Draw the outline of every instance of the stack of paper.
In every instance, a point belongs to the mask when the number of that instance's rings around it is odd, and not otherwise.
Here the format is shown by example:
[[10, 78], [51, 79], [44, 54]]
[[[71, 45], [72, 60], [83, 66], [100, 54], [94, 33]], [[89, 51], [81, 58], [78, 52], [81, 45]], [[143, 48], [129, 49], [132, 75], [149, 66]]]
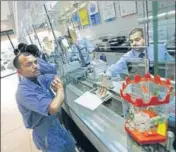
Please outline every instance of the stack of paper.
[[95, 110], [103, 101], [96, 95], [92, 93], [88, 92], [85, 93], [81, 96], [75, 100], [75, 102], [91, 110]]

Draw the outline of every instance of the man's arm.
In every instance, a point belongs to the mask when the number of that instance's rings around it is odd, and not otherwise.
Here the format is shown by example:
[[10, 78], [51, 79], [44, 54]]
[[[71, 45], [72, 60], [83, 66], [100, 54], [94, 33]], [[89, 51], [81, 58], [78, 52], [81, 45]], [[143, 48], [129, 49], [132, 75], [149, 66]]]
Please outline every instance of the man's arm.
[[[53, 114], [57, 112], [60, 108], [63, 102], [64, 98], [64, 93], [62, 84], [59, 78], [59, 82], [55, 87], [56, 91], [56, 96], [53, 98], [46, 93], [45, 93], [41, 90], [42, 91], [38, 90], [37, 91], [26, 86], [22, 86], [22, 88], [18, 89], [16, 96], [17, 102], [21, 105], [25, 107], [27, 109], [33, 111], [42, 115], [47, 116], [50, 114], [52, 115]], [[53, 82], [55, 80], [54, 78]]]
[[110, 77], [116, 76], [120, 74], [121, 73], [128, 73], [127, 66], [127, 61], [130, 56], [130, 52], [127, 53], [120, 58], [120, 60], [119, 60], [114, 64], [108, 67], [106, 71], [106, 75], [108, 75]]
[[90, 54], [94, 52], [93, 51], [95, 50], [95, 45], [92, 44], [88, 39], [84, 38], [84, 39], [86, 46], [87, 49]]
[[40, 71], [42, 74], [56, 74], [57, 73], [56, 68], [56, 66], [51, 64], [47, 62], [42, 59], [40, 59], [38, 58], [39, 65]]
[[166, 51], [165, 57], [166, 61], [173, 61], [175, 59], [167, 52]]
[[52, 101], [51, 102], [49, 106], [49, 111], [48, 109], [50, 115], [57, 113], [61, 106], [62, 106], [64, 99], [64, 91], [63, 86], [61, 80], [57, 77], [56, 76], [54, 80], [53, 80], [51, 84], [53, 88], [53, 89], [56, 93], [56, 95]]

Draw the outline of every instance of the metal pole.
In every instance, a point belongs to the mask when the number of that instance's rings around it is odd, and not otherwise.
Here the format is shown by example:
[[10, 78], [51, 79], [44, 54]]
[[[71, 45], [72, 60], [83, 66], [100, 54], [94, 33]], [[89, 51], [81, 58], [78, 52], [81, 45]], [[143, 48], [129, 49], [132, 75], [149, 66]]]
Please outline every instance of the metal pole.
[[156, 1], [152, 1], [152, 7], [153, 21], [153, 34], [154, 48], [154, 75], [157, 75], [158, 73], [158, 20], [157, 16], [158, 12], [158, 2]]
[[36, 36], [36, 37], [41, 49], [42, 49], [42, 46], [40, 42], [37, 34], [35, 29], [34, 25], [32, 25], [34, 32]]
[[7, 31], [6, 30], [6, 34], [13, 48], [14, 50], [15, 48], [13, 44], [9, 35]]
[[[52, 32], [56, 45], [57, 49], [56, 49], [58, 54], [60, 55], [62, 62], [62, 67], [60, 67], [62, 73], [64, 76], [64, 71], [63, 67], [64, 61], [63, 54], [62, 56], [61, 52], [59, 52], [60, 45], [59, 47], [58, 42], [55, 34], [51, 23], [50, 18], [47, 11], [45, 4], [44, 5], [44, 9], [48, 19], [48, 21], [50, 25]], [[61, 50], [61, 49], [60, 48], [60, 50]]]
[[[44, 9], [48, 19], [49, 24], [51, 28], [54, 39], [56, 43], [57, 49], [59, 49], [60, 48], [58, 44], [57, 39], [52, 26], [49, 15], [48, 14], [45, 4], [44, 5]], [[64, 62], [63, 61], [63, 57], [62, 60], [63, 64]], [[62, 55], [61, 56], [62, 58]]]
[[[45, 4], [44, 6], [45, 12], [47, 16], [49, 22], [52, 32], [53, 35], [56, 42], [57, 39], [54, 32], [50, 19], [50, 18], [47, 11]], [[56, 45], [58, 45], [57, 43]]]
[[33, 44], [31, 37], [27, 30], [26, 31], [26, 32], [29, 37], [29, 41], [30, 39], [31, 44]]

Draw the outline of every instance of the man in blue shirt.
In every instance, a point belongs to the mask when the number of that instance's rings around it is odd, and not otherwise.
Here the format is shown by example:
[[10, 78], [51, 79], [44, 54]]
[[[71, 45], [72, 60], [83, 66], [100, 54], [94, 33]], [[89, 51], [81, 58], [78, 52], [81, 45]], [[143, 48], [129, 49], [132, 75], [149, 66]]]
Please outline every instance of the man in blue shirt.
[[95, 47], [89, 40], [85, 38], [79, 39], [78, 38], [76, 34], [76, 32], [71, 29], [70, 30], [69, 28], [68, 33], [70, 40], [71, 46], [67, 53], [69, 61], [74, 60], [75, 58], [80, 60], [82, 62], [82, 66], [86, 66], [89, 65], [91, 60], [90, 55], [94, 53]]
[[[55, 114], [59, 111], [64, 100], [64, 91], [62, 83], [60, 79], [55, 75], [51, 74], [47, 74], [41, 75], [36, 57], [28, 53], [22, 53], [16, 56], [13, 63], [18, 73], [24, 77], [19, 83], [18, 88], [16, 94], [16, 98], [19, 109], [22, 115], [25, 126], [27, 128], [33, 129], [33, 139], [36, 146], [39, 149], [43, 152], [75, 152], [75, 145], [73, 139], [70, 135], [60, 123], [57, 119]], [[55, 97], [53, 91], [56, 93]], [[51, 88], [53, 89], [52, 92]]]
[[[127, 62], [130, 58], [145, 58], [149, 59], [150, 63], [150, 69], [153, 69], [154, 55], [154, 46], [152, 45], [148, 45], [150, 46], [146, 48], [144, 47], [145, 43], [144, 37], [143, 30], [142, 28], [137, 28], [133, 30], [132, 30], [129, 35], [130, 42], [132, 49], [132, 50], [123, 55], [117, 62], [109, 67], [108, 68], [106, 72], [106, 76], [107, 75], [111, 77], [114, 77], [119, 76], [120, 73], [128, 73]], [[158, 60], [161, 61], [169, 61], [174, 59], [168, 54], [166, 47], [162, 44], [158, 44]], [[153, 70], [150, 71], [152, 71], [151, 73], [153, 74]]]

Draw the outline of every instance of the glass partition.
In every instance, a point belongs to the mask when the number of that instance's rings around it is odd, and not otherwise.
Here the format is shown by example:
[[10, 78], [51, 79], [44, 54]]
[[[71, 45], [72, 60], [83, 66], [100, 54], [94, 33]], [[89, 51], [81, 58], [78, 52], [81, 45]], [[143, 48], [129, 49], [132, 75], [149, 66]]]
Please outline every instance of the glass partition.
[[[171, 62], [175, 63], [174, 58], [175, 60], [175, 8], [175, 1], [170, 1], [166, 0], [168, 1], [160, 1], [156, 2], [148, 1], [140, 2], [142, 7], [141, 8], [138, 4], [138, 15], [139, 19], [138, 20], [139, 24], [144, 26], [145, 32], [145, 36], [147, 40], [147, 44], [145, 45], [153, 45], [154, 47], [154, 68], [155, 74], [159, 74], [163, 76], [161, 77], [166, 77], [168, 70], [167, 65]], [[160, 52], [164, 49], [166, 49], [167, 53], [166, 53], [164, 58], [161, 59], [161, 54]], [[173, 73], [171, 77], [173, 81], [174, 79]], [[164, 66], [163, 64], [164, 61]]]
[[[14, 51], [14, 50], [7, 36], [6, 35], [2, 37], [1, 38], [1, 77], [4, 77], [12, 74], [16, 72], [16, 71], [13, 65], [13, 61], [12, 63], [14, 56], [15, 58]], [[18, 43], [16, 38], [14, 36], [12, 39], [11, 37], [12, 44], [13, 42], [14, 47], [16, 47]]]

